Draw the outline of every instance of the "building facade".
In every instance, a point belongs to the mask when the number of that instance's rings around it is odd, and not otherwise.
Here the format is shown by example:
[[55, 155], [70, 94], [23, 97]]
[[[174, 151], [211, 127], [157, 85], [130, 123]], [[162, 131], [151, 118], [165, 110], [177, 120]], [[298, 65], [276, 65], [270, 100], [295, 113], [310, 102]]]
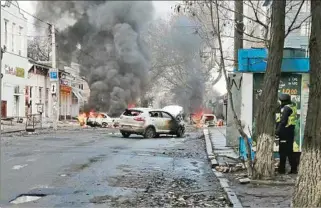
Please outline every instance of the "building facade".
[[1, 47], [6, 49], [3, 55], [1, 73], [3, 74], [2, 83], [1, 101], [2, 99], [1, 113], [3, 117], [9, 117], [20, 118], [25, 116], [25, 89], [29, 65], [27, 55], [27, 20], [20, 10], [17, 1], [10, 1], [1, 6]]
[[[244, 40], [244, 48], [264, 48], [267, 46], [257, 38], [266, 39], [265, 35], [266, 31], [264, 27], [255, 22], [256, 16], [257, 14], [258, 19], [264, 23], [269, 25], [269, 18], [271, 11], [271, 5], [267, 6], [263, 6], [264, 1], [253, 1], [254, 7], [258, 9], [254, 13], [253, 7], [248, 1], [244, 1], [244, 15], [250, 18], [244, 18], [245, 33], [244, 37], [248, 40]], [[307, 18], [310, 16], [310, 1], [305, 1], [300, 11], [297, 16], [296, 22], [292, 25], [292, 29], [296, 28], [290, 32], [285, 39], [284, 46], [286, 48], [300, 48], [304, 49], [308, 51], [308, 43], [310, 34], [311, 24], [311, 18]], [[286, 13], [285, 24], [285, 30], [287, 31], [294, 19], [300, 7], [301, 1], [287, 1]], [[250, 36], [246, 35], [246, 34], [250, 34]], [[267, 34], [268, 36], [271, 34]]]
[[25, 98], [26, 102], [25, 106], [27, 115], [41, 114], [43, 119], [46, 118], [51, 118], [52, 112], [51, 100], [50, 89], [50, 81], [49, 74], [50, 67], [32, 60], [29, 60], [29, 64], [28, 79], [26, 84], [25, 93]]
[[80, 68], [79, 64], [75, 63], [71, 63], [71, 65], [67, 67], [66, 65], [62, 71], [61, 69], [60, 76], [60, 120], [64, 120], [73, 118], [79, 115], [80, 110], [88, 101], [89, 96], [90, 92], [87, 82], [80, 76]]

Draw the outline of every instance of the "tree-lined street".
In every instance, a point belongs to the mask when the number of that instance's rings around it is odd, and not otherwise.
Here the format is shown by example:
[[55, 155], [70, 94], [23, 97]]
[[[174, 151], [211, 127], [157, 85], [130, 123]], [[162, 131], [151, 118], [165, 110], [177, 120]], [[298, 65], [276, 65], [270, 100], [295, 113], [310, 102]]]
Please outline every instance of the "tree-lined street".
[[56, 133], [33, 135], [18, 137], [4, 137], [1, 142], [2, 150], [1, 173], [1, 207], [10, 206], [9, 201], [22, 194], [46, 195], [39, 200], [17, 205], [21, 207], [120, 207], [136, 206], [141, 207], [191, 206], [195, 205], [203, 207], [208, 206], [214, 207], [226, 205], [225, 196], [219, 183], [212, 172], [206, 156], [204, 141], [201, 137], [201, 132], [191, 132], [184, 138], [165, 137], [156, 139], [144, 139], [134, 136], [127, 139], [121, 138], [118, 132], [113, 135], [112, 130], [100, 129], [83, 129], [81, 130], [61, 130]]

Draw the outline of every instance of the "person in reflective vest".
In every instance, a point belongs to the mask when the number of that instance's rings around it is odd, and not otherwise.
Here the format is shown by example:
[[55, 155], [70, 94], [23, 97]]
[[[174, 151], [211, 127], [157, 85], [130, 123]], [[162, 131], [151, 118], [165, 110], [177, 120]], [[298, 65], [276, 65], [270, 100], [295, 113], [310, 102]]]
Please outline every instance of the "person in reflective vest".
[[297, 120], [297, 109], [295, 104], [291, 102], [291, 96], [287, 94], [282, 94], [278, 97], [281, 102], [281, 111], [280, 116], [277, 117], [277, 121], [276, 136], [279, 137], [279, 148], [280, 162], [278, 170], [279, 174], [284, 174], [285, 172], [286, 159], [288, 158], [291, 168], [290, 173], [297, 174], [297, 168], [298, 164], [294, 155], [293, 151], [293, 147], [295, 132], [295, 128]]

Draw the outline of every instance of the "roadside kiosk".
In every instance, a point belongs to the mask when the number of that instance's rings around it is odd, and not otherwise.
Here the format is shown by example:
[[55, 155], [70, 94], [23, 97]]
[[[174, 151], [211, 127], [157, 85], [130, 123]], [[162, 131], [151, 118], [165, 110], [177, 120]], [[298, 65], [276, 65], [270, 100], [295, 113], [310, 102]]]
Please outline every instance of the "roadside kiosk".
[[[297, 110], [298, 118], [295, 130], [294, 152], [301, 153], [302, 141], [303, 137], [308, 104], [309, 86], [309, 58], [306, 57], [306, 53], [304, 49], [284, 48], [283, 58], [281, 67], [282, 73], [279, 88], [279, 94], [283, 93], [291, 95], [291, 99], [297, 106]], [[245, 124], [248, 135], [252, 135], [255, 128], [255, 115], [258, 105], [259, 97], [262, 92], [262, 85], [266, 69], [268, 52], [267, 49], [240, 49], [238, 53], [239, 63], [239, 73], [243, 73], [242, 96], [242, 105], [241, 116], [242, 120]], [[246, 149], [244, 141], [241, 136], [239, 139], [239, 153], [241, 157], [246, 158]], [[252, 144], [252, 159], [254, 159], [256, 142], [249, 139]], [[278, 147], [275, 142], [274, 150], [276, 158], [278, 156]]]

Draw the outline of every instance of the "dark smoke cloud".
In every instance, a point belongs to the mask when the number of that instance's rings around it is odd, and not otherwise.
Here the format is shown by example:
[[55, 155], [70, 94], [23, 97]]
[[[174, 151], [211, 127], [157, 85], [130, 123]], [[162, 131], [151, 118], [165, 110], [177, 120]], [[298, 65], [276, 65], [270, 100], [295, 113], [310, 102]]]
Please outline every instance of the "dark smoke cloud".
[[[41, 18], [54, 23], [59, 31], [56, 38], [58, 47], [57, 52], [59, 59], [59, 63], [64, 63], [69, 64], [76, 56], [81, 67], [81, 72], [86, 78], [89, 84], [91, 91], [89, 102], [90, 106], [102, 111], [107, 111], [113, 114], [119, 114], [126, 108], [128, 103], [136, 102], [141, 93], [145, 91], [144, 87], [147, 73], [150, 66], [150, 59], [146, 45], [141, 39], [140, 34], [147, 22], [153, 19], [154, 10], [152, 2], [134, 1], [39, 1], [37, 5], [37, 15]], [[81, 50], [76, 49], [79, 43], [81, 46]]]
[[184, 107], [186, 112], [194, 112], [199, 109], [203, 107], [203, 103], [205, 90], [205, 80], [204, 76], [202, 72], [202, 66], [199, 52], [201, 48], [201, 39], [198, 34], [195, 33], [197, 26], [194, 22], [185, 17], [179, 17], [174, 23], [171, 29], [170, 40], [171, 38], [171, 45], [176, 52], [185, 60], [183, 66], [186, 76], [185, 81], [187, 83], [180, 86], [176, 86], [172, 91], [175, 95], [174, 97], [177, 101], [177, 103]]

